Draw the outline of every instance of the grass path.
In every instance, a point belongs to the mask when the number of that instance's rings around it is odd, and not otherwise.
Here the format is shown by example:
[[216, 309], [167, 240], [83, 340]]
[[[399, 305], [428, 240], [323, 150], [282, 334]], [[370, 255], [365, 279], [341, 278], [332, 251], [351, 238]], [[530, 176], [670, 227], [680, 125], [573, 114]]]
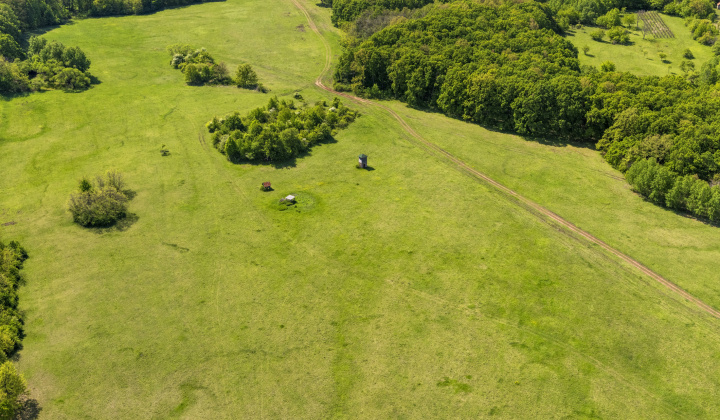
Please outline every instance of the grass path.
[[521, 206], [545, 221], [551, 220], [571, 232], [599, 246], [663, 285], [682, 298], [695, 304], [702, 310], [720, 320], [720, 312], [672, 282], [659, 275], [643, 264], [566, 220], [542, 206], [512, 190], [479, 171], [473, 168], [460, 159], [431, 142], [427, 141], [419, 134], [399, 115], [391, 109], [381, 104], [342, 92], [336, 91], [324, 84], [322, 80], [329, 70], [332, 57], [330, 46], [305, 8], [296, 0], [291, 0], [300, 10], [306, 18], [309, 26], [321, 39], [325, 48], [326, 58], [326, 64], [315, 83], [318, 87], [328, 92], [348, 98], [363, 104], [379, 107], [392, 115], [409, 135], [416, 140], [415, 144], [434, 156], [442, 158], [448, 162], [456, 165], [458, 169], [470, 175], [477, 180], [484, 181], [515, 200]]

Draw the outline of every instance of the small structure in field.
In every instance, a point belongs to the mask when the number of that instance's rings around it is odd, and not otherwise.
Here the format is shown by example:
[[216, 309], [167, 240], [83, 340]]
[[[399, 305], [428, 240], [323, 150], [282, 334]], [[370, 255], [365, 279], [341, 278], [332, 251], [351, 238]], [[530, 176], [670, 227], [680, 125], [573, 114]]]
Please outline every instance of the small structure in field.
[[290, 205], [295, 202], [295, 196], [293, 195], [289, 195], [286, 197], [281, 199], [280, 202], [281, 204], [285, 203], [286, 205]]
[[359, 162], [358, 167], [362, 169], [367, 168], [367, 155], [363, 154], [360, 154], [359, 157]]
[[264, 182], [263, 181], [262, 186], [263, 191], [272, 191], [271, 182]]

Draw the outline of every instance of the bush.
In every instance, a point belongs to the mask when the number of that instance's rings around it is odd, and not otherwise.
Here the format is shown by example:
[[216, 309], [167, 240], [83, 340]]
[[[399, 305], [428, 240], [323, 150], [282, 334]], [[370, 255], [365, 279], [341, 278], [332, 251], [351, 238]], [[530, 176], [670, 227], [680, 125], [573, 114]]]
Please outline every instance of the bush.
[[5, 419], [10, 419], [15, 418], [19, 409], [22, 407], [22, 398], [29, 394], [26, 381], [23, 375], [18, 373], [14, 365], [9, 361], [5, 361], [0, 367], [0, 418]]
[[604, 72], [613, 72], [616, 70], [616, 66], [613, 62], [609, 61], [606, 61], [601, 64], [601, 71]]
[[591, 32], [590, 33], [590, 37], [594, 40], [600, 42], [602, 41], [605, 36], [605, 32], [601, 29], [598, 29]]
[[628, 44], [630, 40], [628, 30], [620, 26], [617, 26], [608, 31], [608, 37], [613, 44]]
[[602, 26], [609, 29], [614, 27], [621, 26], [621, 14], [619, 9], [615, 8], [606, 13], [606, 14], [597, 18], [595, 23], [599, 26]]
[[50, 79], [50, 85], [54, 87], [70, 91], [82, 90], [87, 88], [91, 85], [91, 81], [88, 75], [75, 68], [64, 68], [57, 74]]
[[691, 50], [688, 48], [689, 49], [685, 49], [685, 50], [683, 53], [683, 57], [687, 59], [693, 59], [695, 58]]
[[90, 182], [86, 179], [81, 180], [77, 193], [71, 195], [69, 203], [69, 210], [73, 216], [74, 222], [86, 227], [103, 227], [110, 226], [126, 216], [129, 198], [125, 186], [122, 175], [114, 171], [108, 171], [103, 178], [98, 175], [94, 185], [87, 186]]
[[258, 87], [258, 78], [256, 73], [249, 64], [240, 64], [236, 70], [235, 83], [240, 88], [254, 89]]

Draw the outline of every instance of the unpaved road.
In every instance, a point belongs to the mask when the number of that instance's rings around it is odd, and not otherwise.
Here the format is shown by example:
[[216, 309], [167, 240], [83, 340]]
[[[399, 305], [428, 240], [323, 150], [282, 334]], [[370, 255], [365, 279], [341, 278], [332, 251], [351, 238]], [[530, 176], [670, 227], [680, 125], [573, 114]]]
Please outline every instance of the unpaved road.
[[455, 166], [461, 171], [492, 186], [515, 200], [517, 204], [544, 220], [553, 222], [565, 229], [601, 247], [608, 252], [639, 270], [644, 274], [662, 284], [682, 298], [697, 305], [700, 309], [720, 320], [720, 312], [675, 284], [656, 273], [638, 261], [618, 250], [547, 209], [494, 180], [433, 143], [426, 140], [411, 127], [404, 119], [391, 109], [380, 103], [365, 99], [343, 92], [336, 91], [324, 84], [322, 80], [330, 69], [332, 56], [330, 45], [322, 34], [306, 9], [296, 0], [291, 0], [295, 5], [305, 16], [309, 26], [320, 38], [325, 48], [325, 66], [315, 82], [318, 87], [333, 94], [344, 97], [363, 104], [380, 108], [392, 115], [412, 138], [414, 143], [434, 156], [438, 157]]

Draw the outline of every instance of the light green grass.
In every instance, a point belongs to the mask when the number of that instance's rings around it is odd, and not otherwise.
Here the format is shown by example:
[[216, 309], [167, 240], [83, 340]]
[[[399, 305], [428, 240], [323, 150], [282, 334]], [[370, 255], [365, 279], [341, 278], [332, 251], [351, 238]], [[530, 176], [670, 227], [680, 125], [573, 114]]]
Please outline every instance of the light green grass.
[[[233, 0], [165, 11], [149, 16], [84, 20], [52, 31], [45, 36], [86, 50], [102, 83], [81, 94], [50, 92], [3, 101], [0, 134], [0, 224], [11, 219], [19, 224], [0, 228], [1, 237], [21, 240], [31, 253], [20, 303], [27, 312], [26, 336], [19, 363], [46, 418], [371, 418], [692, 418], [713, 418], [719, 409], [720, 361], [718, 323], [597, 249], [543, 223], [490, 188], [452, 169], [411, 144], [394, 120], [381, 110], [353, 105], [364, 113], [351, 127], [290, 166], [232, 165], [200, 142], [207, 119], [236, 109], [244, 112], [266, 101], [269, 96], [232, 88], [185, 86], [163, 50], [168, 43], [183, 42], [205, 47], [230, 65], [250, 61], [273, 94], [288, 95], [299, 88], [308, 100], [331, 99], [311, 85], [323, 65], [322, 43], [310, 33], [295, 30], [304, 20], [289, 1]], [[678, 269], [691, 264], [708, 288], [713, 278], [711, 257], [718, 254], [710, 227], [669, 214], [641, 201], [623, 186], [594, 152], [578, 148], [545, 146], [393, 104], [421, 132], [504, 182], [612, 243], [634, 251], [653, 234], [642, 226], [667, 223], [673, 230], [654, 239], [675, 238], [679, 245], [707, 249], [706, 259], [673, 262], [676, 250], [653, 245], [646, 252]], [[121, 170], [137, 194], [129, 207], [138, 220], [125, 231], [96, 232], [76, 227], [64, 207], [77, 179], [109, 168]], [[297, 210], [277, 211], [276, 200], [293, 192], [307, 198]], [[305, 4], [327, 29], [329, 13], [306, 0]], [[374, 171], [355, 170], [357, 154], [365, 152]], [[272, 181], [275, 192], [263, 193], [259, 189], [261, 181]], [[160, 157], [160, 144], [166, 144], [173, 155]], [[622, 239], [643, 232], [639, 240]]]
[[[648, 34], [643, 40], [642, 31], [634, 29], [630, 31], [630, 45], [614, 45], [609, 42], [607, 36], [603, 42], [593, 41], [589, 34], [599, 28], [584, 26], [580, 29], [573, 29], [569, 31], [567, 37], [580, 51], [578, 56], [581, 63], [598, 67], [606, 60], [615, 63], [618, 71], [626, 71], [638, 74], [663, 76], [669, 74], [682, 74], [680, 67], [681, 62], [689, 60], [683, 57], [685, 49], [690, 49], [694, 56], [693, 61], [698, 71], [704, 62], [712, 57], [711, 47], [703, 45], [692, 39], [691, 31], [685, 26], [683, 18], [664, 15], [660, 15], [663, 20], [673, 33], [675, 38], [656, 39]], [[587, 56], [583, 52], [583, 46], [591, 47]], [[660, 51], [667, 55], [664, 62], [659, 56]]]

